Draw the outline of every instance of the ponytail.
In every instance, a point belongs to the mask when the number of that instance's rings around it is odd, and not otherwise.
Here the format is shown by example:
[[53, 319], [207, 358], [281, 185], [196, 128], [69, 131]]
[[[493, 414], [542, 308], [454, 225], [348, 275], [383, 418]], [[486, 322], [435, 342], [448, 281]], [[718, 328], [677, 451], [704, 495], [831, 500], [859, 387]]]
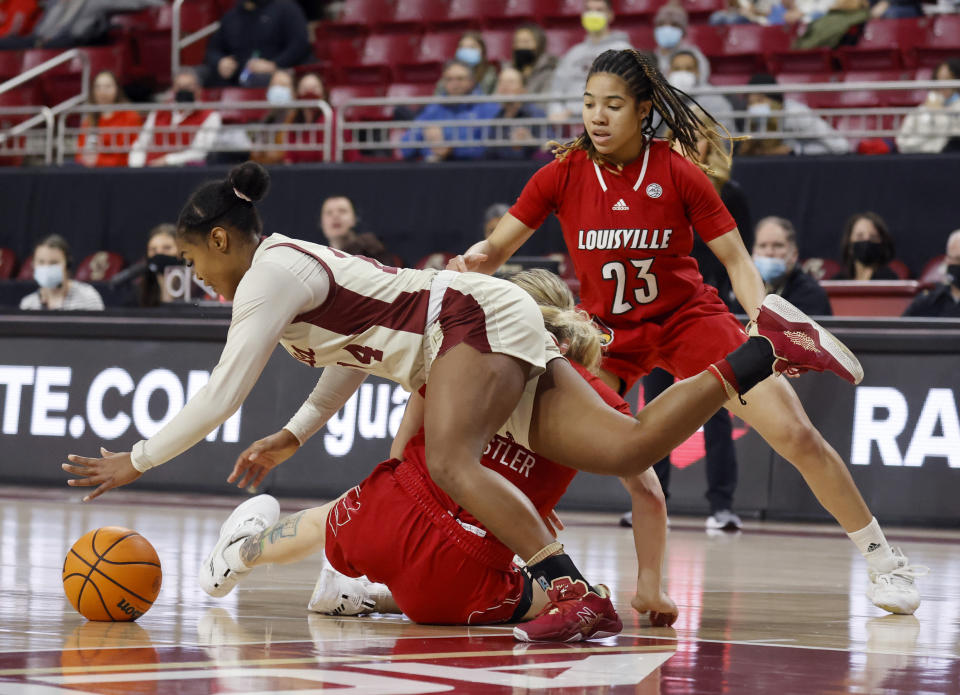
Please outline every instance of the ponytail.
[[211, 181], [201, 185], [191, 196], [180, 213], [177, 225], [177, 233], [182, 236], [205, 237], [215, 226], [224, 226], [237, 233], [256, 238], [262, 234], [262, 222], [254, 204], [268, 193], [270, 180], [268, 172], [260, 165], [254, 162], [246, 162], [232, 169], [227, 178], [221, 181]]

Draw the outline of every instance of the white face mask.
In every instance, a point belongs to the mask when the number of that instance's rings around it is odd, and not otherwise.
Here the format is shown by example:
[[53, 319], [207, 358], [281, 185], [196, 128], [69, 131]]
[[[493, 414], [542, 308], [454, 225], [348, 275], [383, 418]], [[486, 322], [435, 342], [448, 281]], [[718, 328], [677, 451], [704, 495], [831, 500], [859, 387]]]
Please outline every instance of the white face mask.
[[670, 73], [668, 80], [671, 85], [683, 91], [688, 91], [696, 86], [697, 82], [697, 77], [694, 72], [685, 70], [677, 70]]
[[747, 109], [750, 114], [758, 116], [769, 116], [772, 110], [770, 104], [765, 102], [750, 104]]
[[34, 279], [40, 287], [50, 289], [55, 288], [63, 284], [64, 278], [63, 265], [59, 264], [41, 265], [35, 265], [33, 271]]
[[269, 86], [267, 93], [267, 101], [275, 105], [280, 105], [288, 103], [293, 100], [293, 94], [291, 88], [285, 85], [278, 85]]

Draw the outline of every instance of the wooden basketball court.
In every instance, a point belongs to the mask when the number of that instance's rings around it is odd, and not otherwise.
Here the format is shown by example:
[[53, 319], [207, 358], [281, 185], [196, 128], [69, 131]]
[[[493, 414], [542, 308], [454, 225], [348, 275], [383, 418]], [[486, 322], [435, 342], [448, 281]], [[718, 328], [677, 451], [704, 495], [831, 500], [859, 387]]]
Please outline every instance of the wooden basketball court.
[[[195, 582], [197, 567], [217, 536], [219, 525], [239, 499], [113, 491], [94, 504], [80, 505], [77, 490], [5, 489], [0, 508], [0, 694], [127, 693], [399, 694], [404, 693], [669, 693], [700, 694], [960, 693], [960, 532], [887, 530], [893, 544], [902, 545], [913, 563], [931, 566], [931, 575], [921, 580], [924, 602], [915, 616], [888, 616], [865, 600], [865, 564], [838, 527], [749, 522], [742, 535], [707, 536], [699, 519], [674, 518], [669, 536], [668, 589], [682, 611], [675, 628], [651, 629], [629, 606], [635, 564], [630, 530], [618, 528], [616, 515], [563, 514], [568, 527], [561, 539], [587, 576], [610, 585], [626, 629], [619, 637], [578, 645], [530, 645], [514, 642], [508, 627], [458, 628], [414, 625], [400, 616], [338, 618], [309, 614], [305, 607], [321, 564], [319, 558], [296, 565], [257, 570], [227, 599], [213, 600]], [[89, 623], [72, 610], [61, 589], [61, 566], [66, 551], [84, 532], [105, 525], [121, 525], [137, 530], [154, 544], [163, 565], [163, 587], [153, 608], [136, 623]], [[283, 499], [285, 512], [313, 505], [317, 501]]]

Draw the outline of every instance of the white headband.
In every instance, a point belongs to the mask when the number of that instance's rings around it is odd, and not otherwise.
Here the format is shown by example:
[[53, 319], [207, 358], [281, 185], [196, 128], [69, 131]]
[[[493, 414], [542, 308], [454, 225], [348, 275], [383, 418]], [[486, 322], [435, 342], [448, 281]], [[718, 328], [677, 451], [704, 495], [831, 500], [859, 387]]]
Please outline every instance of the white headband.
[[234, 194], [239, 198], [248, 202], [253, 202], [251, 198], [242, 193], [236, 188], [234, 186], [233, 190]]

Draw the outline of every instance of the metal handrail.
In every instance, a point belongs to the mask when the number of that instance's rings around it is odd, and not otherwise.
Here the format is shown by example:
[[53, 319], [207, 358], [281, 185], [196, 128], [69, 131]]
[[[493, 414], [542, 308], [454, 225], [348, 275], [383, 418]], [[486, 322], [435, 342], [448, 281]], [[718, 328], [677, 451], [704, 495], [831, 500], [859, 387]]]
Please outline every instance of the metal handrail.
[[[296, 100], [283, 105], [283, 109], [316, 108], [323, 114], [323, 121], [319, 124], [323, 137], [322, 150], [324, 161], [331, 162], [333, 134], [332, 130], [333, 110], [327, 102], [322, 100]], [[58, 114], [56, 130], [57, 150], [57, 164], [63, 164], [66, 150], [66, 120], [69, 115], [119, 110], [117, 104], [107, 105], [82, 104], [71, 108]], [[232, 109], [273, 110], [278, 108], [276, 104], [266, 101], [234, 101], [229, 102], [194, 102], [189, 105], [191, 110], [207, 110], [216, 111], [226, 108]], [[141, 104], [123, 104], [124, 110], [140, 112], [171, 111], [184, 109], [184, 104], [176, 103], [154, 104]], [[246, 124], [251, 127], [257, 124]]]
[[181, 39], [181, 8], [186, 0], [174, 0], [172, 8], [171, 37], [171, 75], [176, 76], [180, 68], [180, 53], [182, 49], [216, 32], [219, 28], [220, 22], [216, 21], [186, 36]]

